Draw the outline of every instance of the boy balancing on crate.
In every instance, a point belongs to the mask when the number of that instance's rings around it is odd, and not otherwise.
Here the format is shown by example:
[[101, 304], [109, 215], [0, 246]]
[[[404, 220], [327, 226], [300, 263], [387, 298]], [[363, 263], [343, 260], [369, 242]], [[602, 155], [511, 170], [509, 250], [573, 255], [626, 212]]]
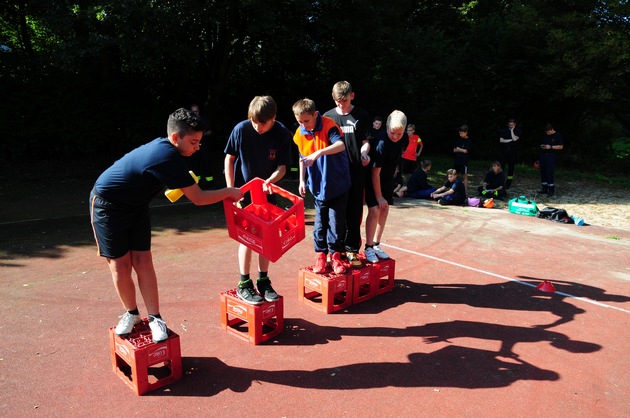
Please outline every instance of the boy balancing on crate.
[[[313, 273], [324, 273], [327, 269], [327, 254], [331, 254], [332, 269], [337, 274], [342, 274], [346, 270], [341, 260], [341, 254], [344, 250], [345, 218], [348, 191], [351, 185], [348, 159], [341, 129], [331, 118], [321, 115], [317, 110], [313, 100], [306, 98], [296, 101], [292, 109], [296, 119], [300, 126], [295, 132], [294, 141], [298, 147], [300, 156], [299, 169], [299, 193], [304, 198], [307, 186], [314, 197], [314, 203], [316, 211], [314, 226], [314, 246], [317, 256]], [[308, 171], [308, 180], [305, 179]]]
[[[286, 167], [291, 165], [291, 139], [290, 134], [286, 127], [276, 119], [277, 106], [272, 96], [256, 96], [250, 103], [248, 110], [248, 119], [237, 124], [232, 131], [225, 149], [225, 176], [227, 186], [241, 186], [256, 177], [264, 179], [263, 192], [268, 193], [267, 198], [268, 202], [275, 203], [275, 195], [270, 192], [269, 184], [278, 182], [286, 174]], [[257, 293], [250, 277], [250, 267], [252, 256], [252, 250], [243, 244], [239, 244], [238, 256], [240, 275], [240, 280], [237, 287], [237, 296], [250, 305], [259, 305], [265, 301], [272, 302], [278, 300], [279, 296], [272, 287], [268, 274], [269, 260], [260, 254], [258, 256], [258, 278], [256, 283]]]
[[99, 255], [106, 258], [117, 293], [126, 311], [115, 328], [115, 333], [122, 337], [129, 335], [141, 320], [136, 301], [136, 290], [131, 271], [136, 271], [138, 283], [149, 317], [149, 325], [154, 343], [168, 339], [168, 329], [160, 314], [157, 280], [151, 252], [151, 227], [149, 211], [149, 203], [167, 187], [171, 189], [181, 189], [186, 197], [196, 205], [207, 205], [227, 199], [238, 200], [242, 198], [242, 190], [233, 188], [214, 190], [202, 190], [189, 173], [185, 158], [198, 151], [204, 128], [200, 118], [188, 110], [180, 108], [168, 117], [167, 138], [159, 138], [139, 147], [125, 155], [99, 176], [90, 195], [90, 215]]
[[401, 157], [404, 144], [408, 141], [406, 132], [407, 118], [403, 112], [396, 110], [389, 115], [387, 120], [386, 129], [376, 137], [372, 139], [372, 145], [370, 150], [371, 166], [366, 172], [365, 200], [368, 207], [368, 214], [366, 220], [366, 241], [364, 252], [366, 259], [371, 263], [376, 263], [381, 259], [388, 259], [389, 255], [380, 248], [380, 241], [383, 234], [389, 211], [389, 206], [393, 204], [394, 174]]

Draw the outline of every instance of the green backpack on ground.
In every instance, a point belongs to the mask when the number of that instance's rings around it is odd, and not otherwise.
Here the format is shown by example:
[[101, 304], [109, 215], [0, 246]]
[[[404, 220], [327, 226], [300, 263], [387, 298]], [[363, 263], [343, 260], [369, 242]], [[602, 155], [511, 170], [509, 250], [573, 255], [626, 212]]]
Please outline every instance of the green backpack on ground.
[[529, 200], [524, 196], [518, 196], [520, 197], [509, 200], [508, 205], [509, 212], [521, 215], [530, 216], [536, 216], [538, 209], [535, 201]]

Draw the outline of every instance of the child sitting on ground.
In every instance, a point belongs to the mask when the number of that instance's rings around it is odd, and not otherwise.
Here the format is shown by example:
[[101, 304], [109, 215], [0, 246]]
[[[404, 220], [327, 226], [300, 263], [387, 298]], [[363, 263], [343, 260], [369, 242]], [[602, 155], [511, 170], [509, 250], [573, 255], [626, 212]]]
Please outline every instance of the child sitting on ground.
[[505, 174], [502, 169], [501, 165], [499, 161], [493, 161], [491, 170], [486, 173], [483, 183], [478, 188], [479, 197], [480, 196], [487, 198], [492, 198], [497, 197], [503, 199], [507, 196], [505, 188]]
[[429, 199], [432, 193], [436, 191], [437, 189], [429, 184], [427, 178], [427, 173], [430, 171], [432, 164], [430, 160], [423, 160], [419, 168], [413, 173], [409, 179], [408, 184], [399, 190], [398, 194], [399, 198], [405, 196], [413, 198]]
[[458, 178], [457, 170], [453, 169], [449, 169], [447, 172], [447, 180], [443, 186], [439, 188], [434, 192], [430, 194], [430, 197], [437, 200], [440, 205], [463, 205], [466, 199], [466, 194], [464, 185], [461, 179]]

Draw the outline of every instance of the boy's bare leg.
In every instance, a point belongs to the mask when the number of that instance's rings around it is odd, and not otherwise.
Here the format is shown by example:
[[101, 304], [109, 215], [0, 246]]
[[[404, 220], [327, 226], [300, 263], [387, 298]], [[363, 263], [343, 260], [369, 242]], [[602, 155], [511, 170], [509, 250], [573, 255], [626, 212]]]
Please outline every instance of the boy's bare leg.
[[261, 272], [268, 272], [270, 261], [261, 255], [259, 255], [258, 258], [258, 271]]
[[465, 191], [466, 196], [468, 196], [468, 176], [469, 175], [465, 174], [463, 176], [464, 181]]
[[368, 214], [366, 218], [366, 227], [365, 225], [366, 233], [366, 245], [370, 246], [374, 244], [375, 233], [377, 228], [377, 225], [379, 217], [380, 210], [379, 206], [375, 206], [368, 208]]
[[241, 275], [246, 275], [250, 273], [250, 267], [252, 256], [252, 250], [243, 244], [239, 244], [238, 255], [239, 269]]
[[159, 314], [160, 312], [158, 288], [156, 275], [152, 259], [152, 255], [151, 251], [132, 251], [131, 256], [132, 264], [138, 278], [138, 285], [142, 295], [148, 314]]
[[374, 238], [373, 242], [380, 242], [384, 231], [386, 222], [388, 215], [389, 209], [389, 205], [384, 208], [381, 208], [379, 214], [377, 224], [375, 230]]
[[126, 310], [134, 310], [137, 306], [135, 284], [132, 278], [132, 269], [131, 254], [128, 253], [121, 257], [113, 259], [111, 258], [107, 258], [108, 265], [111, 273], [113, 282], [118, 295], [123, 305]]

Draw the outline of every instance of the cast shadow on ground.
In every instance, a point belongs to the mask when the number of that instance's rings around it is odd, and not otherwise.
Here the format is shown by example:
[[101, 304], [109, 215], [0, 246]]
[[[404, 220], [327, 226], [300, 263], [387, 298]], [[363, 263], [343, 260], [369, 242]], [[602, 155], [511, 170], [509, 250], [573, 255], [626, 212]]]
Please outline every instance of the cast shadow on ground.
[[[566, 297], [558, 294], [541, 292], [535, 288], [538, 281], [529, 286], [510, 281], [488, 284], [439, 284], [417, 283], [404, 279], [396, 279], [393, 291], [376, 297], [367, 303], [352, 306], [347, 310], [354, 314], [376, 314], [406, 303], [421, 303], [429, 306], [433, 304], [456, 304], [482, 308], [524, 311], [549, 312], [559, 319], [551, 324], [539, 324], [540, 327], [548, 328], [572, 321], [579, 314], [586, 311], [566, 301]], [[584, 289], [587, 297], [604, 293], [600, 288]]]
[[454, 345], [450, 345], [429, 353], [411, 353], [407, 362], [377, 362], [348, 364], [335, 367], [310, 370], [280, 370], [276, 371], [249, 369], [230, 366], [215, 358], [183, 358], [184, 378], [165, 389], [151, 392], [147, 395], [160, 396], [213, 396], [227, 389], [236, 392], [244, 392], [254, 385], [268, 383], [307, 389], [343, 390], [364, 389], [388, 387], [432, 387], [439, 388], [450, 387], [474, 389], [506, 387], [515, 382], [523, 380], [544, 381], [556, 381], [561, 377], [557, 372], [540, 368], [518, 357], [502, 358], [497, 352]]
[[[92, 246], [96, 252], [96, 246], [87, 207], [84, 215], [34, 220], [25, 222], [17, 222], [3, 226], [3, 233], [0, 241], [0, 267], [23, 267], [18, 258], [27, 257], [35, 257], [49, 259], [61, 259], [67, 256], [69, 247], [79, 247]], [[182, 203], [165, 205], [151, 208], [152, 218], [152, 230], [154, 234], [169, 230], [174, 230], [176, 234], [199, 232], [217, 228], [226, 228], [225, 218], [222, 204], [218, 204], [202, 207]]]
[[469, 338], [496, 341], [502, 343], [497, 355], [504, 357], [515, 358], [519, 356], [514, 351], [514, 347], [520, 343], [534, 343], [547, 342], [553, 347], [573, 353], [590, 353], [600, 350], [601, 346], [593, 343], [573, 340], [561, 333], [544, 329], [540, 327], [528, 327], [512, 326], [471, 321], [452, 321], [400, 328], [384, 327], [366, 327], [352, 328], [346, 327], [324, 326], [312, 323], [301, 318], [285, 318], [285, 331], [274, 339], [274, 345], [289, 345], [302, 346], [326, 344], [332, 341], [339, 341], [345, 336], [397, 338], [420, 337], [423, 344], [444, 343], [451, 343], [454, 338]]
[[517, 276], [518, 278], [531, 283], [540, 283], [544, 281], [551, 281], [556, 290], [556, 295], [565, 296], [561, 294], [566, 294], [575, 297], [592, 299], [590, 300], [601, 302], [626, 302], [630, 301], [630, 296], [621, 295], [607, 294], [605, 289], [603, 289], [583, 284], [546, 278], [540, 278], [528, 276]]

